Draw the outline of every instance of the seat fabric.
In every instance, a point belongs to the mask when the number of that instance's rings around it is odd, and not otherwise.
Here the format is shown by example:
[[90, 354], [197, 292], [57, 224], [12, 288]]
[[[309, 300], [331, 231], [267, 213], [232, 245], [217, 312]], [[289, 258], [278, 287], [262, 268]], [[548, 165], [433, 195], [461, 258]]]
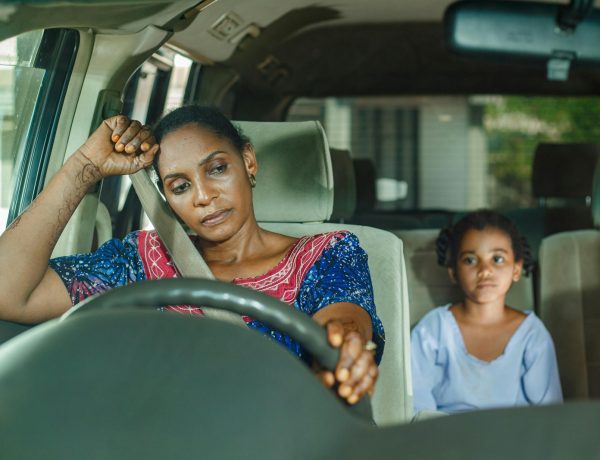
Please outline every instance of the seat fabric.
[[540, 315], [551, 334], [555, 344], [563, 392], [565, 399], [582, 398], [600, 398], [600, 302], [600, 230], [579, 230], [579, 231], [559, 233], [543, 240], [540, 251]]
[[326, 136], [319, 122], [307, 122], [235, 122], [250, 139], [257, 153], [258, 161], [257, 183], [253, 193], [254, 212], [259, 222], [320, 222], [330, 217], [333, 207], [333, 172]]
[[598, 301], [600, 294], [600, 163], [597, 162], [592, 185], [592, 198], [591, 209], [595, 230], [581, 230], [556, 234], [544, 239], [540, 249], [540, 283], [539, 287], [540, 315], [554, 339], [564, 399], [600, 398], [600, 305]]

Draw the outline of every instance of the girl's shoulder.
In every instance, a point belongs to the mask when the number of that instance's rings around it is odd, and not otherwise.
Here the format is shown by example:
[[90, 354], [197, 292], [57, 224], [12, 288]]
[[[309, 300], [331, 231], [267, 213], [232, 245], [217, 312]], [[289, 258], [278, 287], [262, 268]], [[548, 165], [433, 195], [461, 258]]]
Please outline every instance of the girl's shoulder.
[[417, 325], [430, 323], [435, 322], [445, 321], [445, 320], [449, 313], [450, 315], [449, 308], [453, 305], [450, 303], [444, 305], [438, 306], [434, 308], [425, 314], [419, 321]]
[[533, 311], [529, 310], [525, 312], [527, 315], [523, 322], [523, 326], [525, 326], [525, 334], [528, 341], [539, 342], [543, 342], [552, 341], [550, 334], [546, 327], [540, 318]]
[[419, 334], [428, 333], [436, 335], [440, 335], [443, 326], [449, 322], [451, 313], [448, 311], [451, 305], [450, 303], [445, 305], [439, 306], [434, 308], [422, 317], [415, 326], [412, 333]]

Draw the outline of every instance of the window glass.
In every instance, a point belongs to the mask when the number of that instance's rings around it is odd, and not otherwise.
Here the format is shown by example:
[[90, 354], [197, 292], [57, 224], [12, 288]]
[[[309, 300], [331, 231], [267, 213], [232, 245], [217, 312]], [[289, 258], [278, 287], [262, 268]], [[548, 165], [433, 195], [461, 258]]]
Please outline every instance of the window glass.
[[[162, 47], [137, 70], [129, 81], [124, 91], [124, 102], [123, 113], [146, 124], [152, 125], [164, 114], [189, 102], [189, 95], [193, 93], [189, 87], [191, 80], [198, 81], [197, 75], [192, 79], [193, 61], [168, 47]], [[113, 220], [114, 236], [122, 238], [129, 232], [141, 228], [151, 228], [151, 224], [143, 211], [127, 176], [104, 179], [101, 199], [106, 205]], [[196, 64], [196, 73], [200, 70]]]
[[0, 42], [0, 232], [5, 228], [14, 187], [14, 178], [20, 158], [20, 152], [28, 133], [36, 102], [46, 70], [34, 67], [34, 63], [37, 51], [41, 42], [43, 31], [33, 31]]
[[598, 98], [475, 96], [376, 97], [354, 98], [298, 99], [290, 109], [287, 120], [319, 120], [324, 126], [331, 147], [349, 149], [353, 158], [369, 159], [375, 164], [376, 176], [377, 210], [429, 209], [467, 210], [488, 207], [504, 209], [530, 207], [536, 204], [531, 192], [531, 182], [534, 153], [537, 145], [543, 142], [600, 142], [600, 106]]
[[192, 62], [191, 60], [179, 54], [175, 54], [173, 60], [173, 68], [169, 84], [164, 110], [163, 112], [168, 112], [183, 105], [187, 83], [190, 73]]

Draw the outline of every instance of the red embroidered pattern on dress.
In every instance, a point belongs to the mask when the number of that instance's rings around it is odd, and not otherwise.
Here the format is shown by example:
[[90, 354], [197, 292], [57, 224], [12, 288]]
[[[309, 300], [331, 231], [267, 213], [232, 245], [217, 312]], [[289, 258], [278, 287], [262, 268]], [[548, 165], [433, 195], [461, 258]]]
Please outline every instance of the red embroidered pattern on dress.
[[235, 279], [233, 283], [259, 291], [276, 298], [291, 305], [296, 298], [302, 282], [308, 271], [325, 250], [348, 232], [338, 231], [311, 236], [304, 236], [296, 242], [281, 262], [273, 269], [257, 278]]
[[[180, 276], [167, 250], [156, 231], [139, 231], [138, 244], [139, 252], [143, 265], [147, 280], [174, 278]], [[166, 306], [166, 310], [195, 315], [203, 315], [202, 308], [191, 306], [178, 305], [180, 306]]]
[[[232, 283], [253, 289], [279, 299], [288, 304], [292, 304], [296, 298], [302, 282], [308, 271], [325, 250], [349, 233], [345, 231], [337, 231], [316, 235], [302, 237], [295, 243], [276, 267], [264, 274], [254, 278], [235, 278]], [[166, 248], [160, 239], [156, 231], [139, 231], [139, 251], [147, 279], [161, 279], [178, 277], [179, 275]], [[168, 306], [166, 310], [190, 314], [203, 314], [200, 308], [188, 306]], [[249, 317], [243, 316], [245, 322], [253, 321]]]

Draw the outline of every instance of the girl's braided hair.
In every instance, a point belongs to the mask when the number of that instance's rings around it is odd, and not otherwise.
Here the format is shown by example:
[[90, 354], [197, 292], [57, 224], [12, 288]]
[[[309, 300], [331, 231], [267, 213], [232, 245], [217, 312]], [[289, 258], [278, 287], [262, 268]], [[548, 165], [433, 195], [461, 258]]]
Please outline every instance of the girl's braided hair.
[[523, 261], [523, 274], [526, 276], [532, 272], [534, 265], [530, 247], [526, 239], [520, 235], [518, 228], [514, 223], [504, 216], [496, 211], [485, 209], [470, 213], [463, 217], [450, 227], [447, 227], [441, 230], [436, 241], [436, 249], [438, 264], [443, 266], [456, 268], [458, 251], [461, 242], [466, 232], [471, 229], [482, 230], [488, 227], [495, 228], [502, 231], [510, 238], [515, 261]]

